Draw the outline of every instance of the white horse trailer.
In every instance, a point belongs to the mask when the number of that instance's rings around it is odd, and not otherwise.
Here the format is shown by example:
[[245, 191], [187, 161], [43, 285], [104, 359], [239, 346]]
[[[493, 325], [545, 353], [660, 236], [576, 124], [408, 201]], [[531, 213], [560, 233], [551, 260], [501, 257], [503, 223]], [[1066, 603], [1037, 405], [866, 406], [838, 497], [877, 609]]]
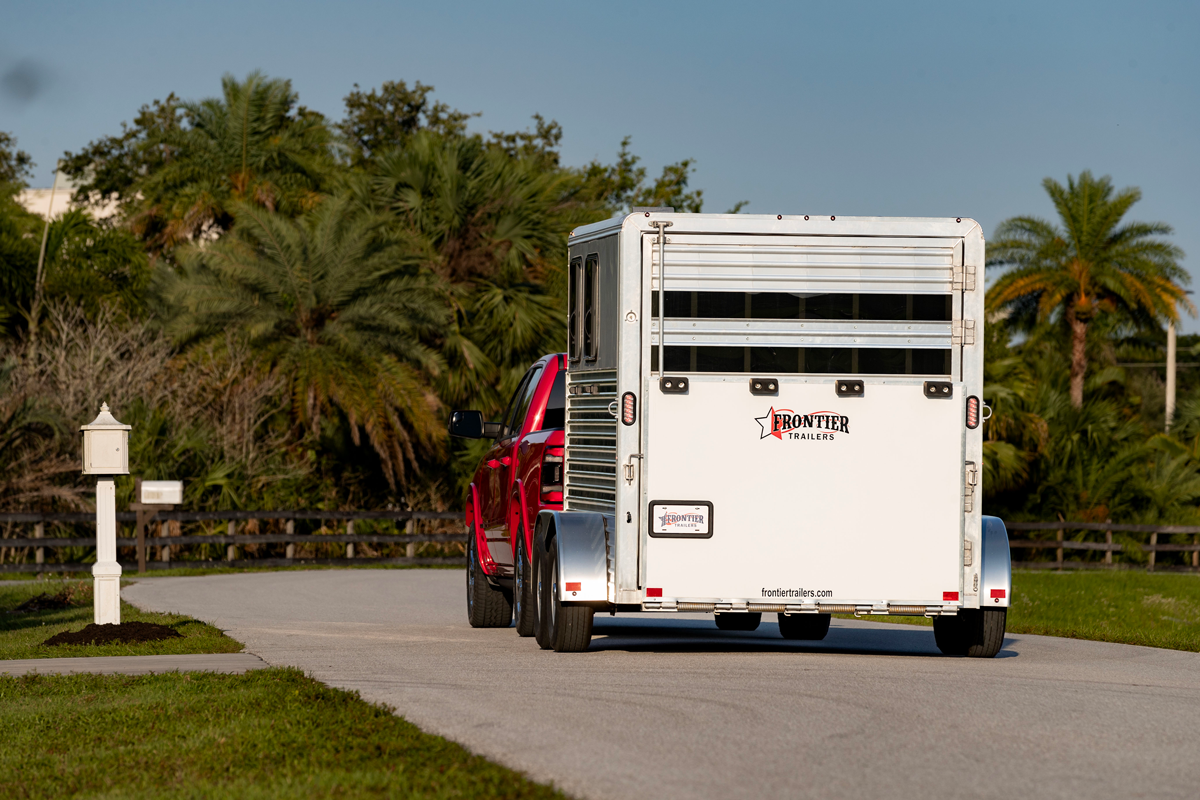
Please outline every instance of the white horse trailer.
[[586, 649], [595, 611], [712, 612], [721, 629], [754, 630], [765, 613], [776, 613], [785, 638], [823, 639], [832, 613], [932, 616], [938, 646], [946, 653], [992, 657], [1001, 647], [1011, 586], [1008, 540], [1001, 520], [981, 516], [984, 237], [973, 219], [687, 214], [652, 208], [577, 229], [571, 235], [564, 511], [542, 511], [536, 524], [534, 562], [540, 645], [558, 650]]

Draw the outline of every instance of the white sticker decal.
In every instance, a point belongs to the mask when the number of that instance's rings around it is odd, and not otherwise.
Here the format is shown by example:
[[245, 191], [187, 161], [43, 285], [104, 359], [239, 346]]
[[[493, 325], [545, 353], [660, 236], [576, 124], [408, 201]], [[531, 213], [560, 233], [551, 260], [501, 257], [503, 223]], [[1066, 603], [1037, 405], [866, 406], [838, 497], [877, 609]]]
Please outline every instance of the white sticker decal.
[[652, 512], [653, 517], [652, 533], [660, 534], [704, 535], [710, 533], [710, 520], [711, 508], [708, 504], [694, 505], [673, 505], [654, 505]]

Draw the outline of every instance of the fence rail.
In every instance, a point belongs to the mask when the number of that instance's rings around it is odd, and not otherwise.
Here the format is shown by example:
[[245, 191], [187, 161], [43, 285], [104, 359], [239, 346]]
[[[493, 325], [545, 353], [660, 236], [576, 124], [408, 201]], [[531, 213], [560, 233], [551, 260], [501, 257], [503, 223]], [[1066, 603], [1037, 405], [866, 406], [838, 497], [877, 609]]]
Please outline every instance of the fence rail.
[[[296, 564], [464, 564], [464, 557], [417, 558], [417, 544], [466, 544], [465, 532], [420, 533], [414, 529], [417, 522], [432, 523], [463, 520], [463, 513], [406, 510], [388, 511], [181, 511], [155, 511], [154, 523], [190, 523], [225, 522], [227, 533], [171, 534], [147, 537], [118, 536], [118, 548], [136, 548], [139, 565], [146, 569], [174, 568], [213, 563], [235, 566], [276, 566]], [[1051, 521], [1043, 522], [1006, 522], [1009, 532], [1055, 532], [1055, 539], [1010, 538], [1011, 549], [1021, 551], [1055, 550], [1054, 561], [1014, 561], [1014, 566], [1033, 568], [1112, 568], [1124, 565], [1114, 563], [1114, 554], [1143, 553], [1147, 569], [1200, 571], [1200, 526], [1162, 526], [1137, 524]], [[21, 563], [0, 563], [0, 572], [85, 571], [91, 567], [85, 560], [45, 564], [45, 550], [60, 548], [95, 548], [95, 536], [81, 537], [44, 536], [45, 524], [94, 525], [94, 513], [0, 513], [0, 524], [33, 525], [34, 537], [0, 538], [0, 554], [22, 552]], [[191, 545], [219, 545], [227, 547], [224, 560], [171, 560], [172, 549]], [[346, 533], [311, 534], [290, 532], [296, 520], [345, 523]], [[286, 557], [237, 558], [239, 545], [286, 544]], [[296, 557], [295, 546], [345, 544], [345, 558]], [[354, 522], [359, 520], [405, 522], [404, 533], [354, 533]], [[236, 533], [238, 522], [285, 521], [288, 533]], [[406, 556], [358, 556], [355, 544], [404, 545]], [[1149, 534], [1149, 543], [1114, 542], [1112, 533]], [[1067, 532], [1105, 533], [1105, 541], [1075, 541], [1065, 538]], [[1103, 552], [1103, 561], [1065, 560], [1067, 552]], [[1159, 565], [1159, 554], [1190, 554], [1181, 564]], [[137, 523], [138, 512], [117, 512], [118, 523]], [[1158, 542], [1159, 536], [1189, 536], [1192, 543]], [[160, 547], [161, 559], [149, 564], [145, 558], [148, 547]], [[23, 563], [31, 549], [35, 558], [34, 563]]]
[[[250, 566], [394, 564], [429, 565], [466, 563], [462, 557], [444, 555], [445, 546], [466, 544], [466, 532], [417, 532], [416, 524], [444, 526], [447, 521], [461, 521], [464, 513], [407, 510], [385, 511], [319, 511], [297, 510], [204, 512], [160, 510], [152, 512], [117, 512], [117, 523], [134, 523], [135, 536], [117, 536], [118, 549], [134, 548], [137, 563], [120, 562], [124, 568], [138, 567], [138, 571], [218, 564], [226, 566]], [[0, 572], [73, 572], [90, 570], [94, 553], [76, 554], [77, 558], [47, 564], [45, 551], [66, 548], [95, 548], [95, 536], [45, 536], [47, 524], [95, 526], [95, 513], [19, 513], [0, 513], [0, 524], [11, 528], [16, 525], [33, 527], [33, 537], [0, 538]], [[217, 545], [226, 547], [225, 559], [172, 558], [182, 546]], [[286, 544], [286, 557], [237, 558], [237, 551], [240, 546]], [[296, 556], [297, 545], [344, 545], [345, 556], [337, 558]], [[346, 533], [295, 533], [292, 526], [298, 520], [345, 524]], [[181, 534], [166, 531], [183, 523], [207, 523], [224, 522], [227, 533]], [[395, 533], [354, 533], [355, 521], [404, 523], [402, 530]], [[236, 533], [237, 526], [256, 521], [285, 522], [286, 532]], [[381, 554], [365, 556], [355, 554], [357, 544], [401, 546], [406, 554], [402, 557]], [[417, 545], [439, 545], [443, 555], [436, 557], [417, 557]], [[160, 560], [147, 563], [146, 555], [149, 548], [159, 548]], [[160, 536], [146, 536], [148, 526], [158, 523]], [[33, 563], [27, 563], [29, 554], [34, 556]]]

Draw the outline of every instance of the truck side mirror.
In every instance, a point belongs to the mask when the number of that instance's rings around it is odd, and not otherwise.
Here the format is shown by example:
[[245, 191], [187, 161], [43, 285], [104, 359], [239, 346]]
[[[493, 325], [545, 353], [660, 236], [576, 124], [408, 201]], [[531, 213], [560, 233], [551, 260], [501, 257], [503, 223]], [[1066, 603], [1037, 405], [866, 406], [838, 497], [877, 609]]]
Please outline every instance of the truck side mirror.
[[481, 412], [472, 410], [457, 410], [452, 412], [448, 425], [448, 431], [451, 436], [469, 439], [479, 439], [484, 437], [484, 422]]

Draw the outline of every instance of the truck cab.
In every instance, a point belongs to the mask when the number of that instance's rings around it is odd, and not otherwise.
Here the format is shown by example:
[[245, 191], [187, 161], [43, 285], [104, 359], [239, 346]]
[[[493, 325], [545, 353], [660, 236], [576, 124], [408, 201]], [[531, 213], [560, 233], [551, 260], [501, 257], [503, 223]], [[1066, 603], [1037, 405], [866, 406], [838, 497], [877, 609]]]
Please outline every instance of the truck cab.
[[[498, 420], [484, 423], [479, 411], [454, 411], [450, 419], [450, 434], [462, 438], [491, 439], [491, 446], [483, 458], [468, 489], [465, 505], [471, 568], [468, 573], [468, 618], [474, 627], [490, 627], [510, 624], [514, 610], [514, 589], [528, 579], [519, 557], [528, 565], [533, 525], [541, 511], [562, 509], [566, 376], [565, 353], [543, 356], [526, 371]], [[518, 617], [525, 610], [517, 608]]]

